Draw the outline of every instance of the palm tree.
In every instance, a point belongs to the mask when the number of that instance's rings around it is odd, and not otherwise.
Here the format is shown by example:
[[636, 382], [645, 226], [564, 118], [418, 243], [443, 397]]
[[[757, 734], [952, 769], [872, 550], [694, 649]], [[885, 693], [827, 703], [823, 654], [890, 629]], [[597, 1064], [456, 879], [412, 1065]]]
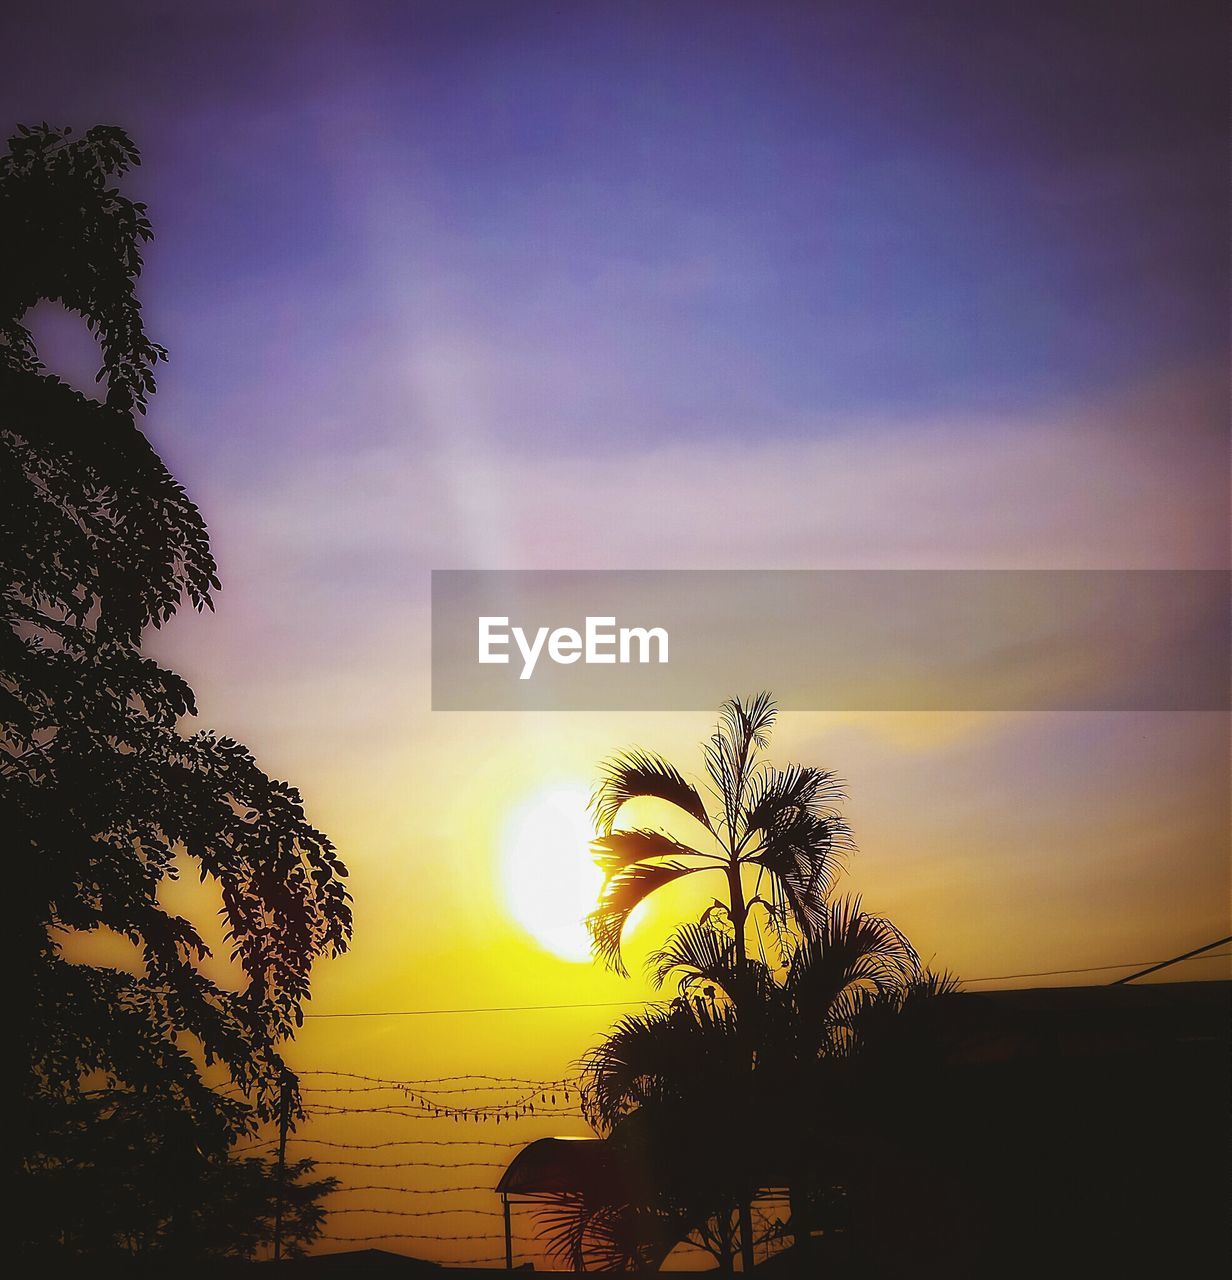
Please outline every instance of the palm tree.
[[[843, 798], [841, 783], [828, 771], [800, 765], [777, 771], [763, 759], [777, 714], [776, 702], [765, 692], [746, 700], [735, 698], [722, 705], [715, 731], [702, 748], [710, 802], [673, 764], [656, 754], [637, 749], [624, 752], [607, 761], [591, 805], [600, 834], [591, 847], [604, 876], [597, 908], [588, 919], [595, 954], [617, 972], [626, 973], [620, 948], [624, 929], [633, 910], [656, 890], [687, 875], [707, 872], [723, 874], [727, 892], [702, 919], [708, 924], [716, 908], [727, 917], [733, 942], [732, 998], [738, 1003], [746, 999], [748, 925], [751, 912], [760, 905], [772, 929], [796, 927], [808, 934], [818, 925], [844, 852], [851, 848], [849, 829], [833, 805]], [[666, 801], [701, 829], [702, 840], [687, 844], [662, 831], [646, 828], [616, 829], [615, 824], [626, 802], [647, 797]], [[747, 1194], [739, 1198], [744, 1269], [753, 1267], [751, 1211]], [[745, 886], [746, 871], [757, 873], [753, 887]], [[740, 1116], [732, 1116], [732, 1133], [739, 1131]], [[765, 880], [769, 897], [760, 891]]]
[[[732, 995], [740, 982], [732, 940], [703, 924], [683, 924], [649, 960], [648, 969], [658, 986], [674, 978], [686, 1003], [731, 1001], [756, 1060], [748, 1106], [764, 1139], [760, 1150], [749, 1152], [754, 1165], [776, 1167], [791, 1183], [792, 1221], [797, 1243], [806, 1247], [810, 1236], [810, 1205], [820, 1163], [826, 1163], [825, 1139], [832, 1131], [836, 1097], [877, 1090], [871, 1081], [904, 1066], [914, 1055], [930, 1056], [936, 1048], [936, 1025], [929, 1002], [956, 989], [955, 979], [924, 967], [910, 942], [890, 920], [865, 911], [858, 896], [828, 902], [808, 930], [783, 935], [777, 964], [753, 962], [743, 982], [754, 998], [736, 1008]], [[588, 1085], [609, 1111], [622, 1078], [602, 1046], [589, 1065], [603, 1064], [602, 1079]]]
[[[723, 874], [727, 897], [714, 899], [728, 919], [734, 940], [735, 998], [745, 969], [748, 925], [752, 911], [760, 906], [775, 929], [793, 924], [808, 934], [822, 918], [843, 854], [852, 848], [849, 829], [834, 806], [844, 798], [841, 783], [827, 770], [795, 765], [776, 770], [763, 758], [778, 711], [772, 698], [764, 692], [748, 700], [734, 699], [723, 704], [715, 732], [702, 748], [710, 800], [671, 763], [657, 754], [635, 748], [607, 760], [591, 806], [600, 833], [591, 848], [605, 876], [597, 907], [588, 919], [595, 954], [616, 972], [625, 973], [621, 949], [623, 932], [632, 911], [658, 889], [687, 875], [706, 872]], [[656, 798], [669, 804], [691, 821], [700, 840], [688, 844], [662, 831], [647, 828], [615, 829], [623, 805], [636, 798]], [[750, 870], [757, 874], [751, 893], [745, 875]]]
[[[742, 1253], [751, 1252], [751, 1212], [745, 1213], [756, 1168], [747, 1137], [755, 1121], [748, 1045], [731, 1002], [683, 998], [620, 1019], [605, 1040], [583, 1060], [583, 1108], [594, 1129], [605, 1136], [619, 1156], [621, 1165], [637, 1172], [628, 1178], [631, 1202], [622, 1206], [616, 1220], [657, 1221], [663, 1224], [652, 1261], [659, 1264], [675, 1244], [688, 1238], [712, 1249], [722, 1270], [731, 1269], [732, 1244], [738, 1237]], [[595, 1216], [587, 1226], [588, 1244], [597, 1261], [604, 1257], [604, 1220]], [[741, 1232], [732, 1231], [733, 1212], [739, 1216]]]
[[[681, 925], [648, 963], [658, 986], [675, 979], [680, 994], [669, 1004], [619, 1019], [609, 1036], [583, 1059], [584, 1107], [592, 1123], [638, 1171], [636, 1203], [613, 1205], [590, 1200], [556, 1206], [553, 1224], [557, 1247], [614, 1269], [656, 1265], [685, 1237], [713, 1250], [722, 1268], [730, 1270], [731, 1212], [750, 1173], [759, 1181], [781, 1176], [790, 1183], [793, 1227], [799, 1243], [809, 1240], [811, 1191], [826, 1160], [825, 1137], [833, 1120], [835, 1099], [870, 1055], [901, 1054], [928, 1024], [913, 1016], [929, 998], [953, 990], [953, 980], [927, 972], [907, 939], [890, 921], [863, 911], [859, 898], [844, 898], [814, 912], [812, 928], [785, 937], [783, 949], [773, 961], [750, 957], [739, 967], [734, 936], [707, 921]], [[656, 1227], [640, 1253], [628, 1247], [638, 1225]], [[753, 1239], [741, 1213], [741, 1248], [747, 1269]], [[745, 995], [741, 1004], [732, 997], [739, 984]], [[734, 1114], [744, 1120], [734, 1128], [727, 1119]]]

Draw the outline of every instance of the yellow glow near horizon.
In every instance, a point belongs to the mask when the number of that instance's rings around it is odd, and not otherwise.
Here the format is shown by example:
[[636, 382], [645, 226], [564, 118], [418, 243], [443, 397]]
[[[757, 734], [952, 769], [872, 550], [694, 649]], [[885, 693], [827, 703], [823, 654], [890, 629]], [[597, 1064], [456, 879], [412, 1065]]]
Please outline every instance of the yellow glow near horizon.
[[514, 918], [544, 948], [567, 962], [584, 962], [590, 959], [590, 941], [584, 919], [595, 907], [603, 876], [589, 854], [589, 843], [595, 832], [587, 810], [588, 792], [584, 785], [559, 785], [537, 793], [513, 810], [505, 825], [500, 849], [503, 882], [507, 903]]

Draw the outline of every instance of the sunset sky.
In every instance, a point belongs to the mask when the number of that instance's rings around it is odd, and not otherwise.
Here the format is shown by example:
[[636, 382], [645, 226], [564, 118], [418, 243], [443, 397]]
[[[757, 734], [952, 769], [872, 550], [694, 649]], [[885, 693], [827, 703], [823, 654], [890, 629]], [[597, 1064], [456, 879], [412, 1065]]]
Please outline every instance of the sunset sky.
[[[209, 520], [223, 583], [215, 615], [182, 614], [149, 648], [196, 688], [203, 722], [240, 738], [272, 775], [294, 782], [351, 867], [357, 926], [352, 954], [317, 970], [316, 1013], [635, 1000], [647, 988], [546, 951], [510, 913], [505, 862], [519, 805], [591, 784], [599, 758], [635, 742], [697, 770], [710, 714], [431, 713], [427, 589], [432, 568], [1213, 568], [1228, 567], [1226, 51], [1219, 5], [1037, 5], [420, 4], [38, 5], [6, 23], [17, 33], [0, 97], [5, 123], [123, 124], [145, 155], [127, 190], [148, 201], [156, 232], [141, 287], [152, 336], [171, 350], [147, 424], [152, 440]], [[846, 777], [857, 844], [846, 884], [906, 929], [923, 955], [967, 978], [1154, 961], [1229, 933], [1228, 722], [1223, 713], [809, 714], [785, 708], [773, 756], [823, 765]], [[290, 1056], [295, 1065], [410, 1077], [464, 1071], [561, 1076], [619, 1009], [590, 1008], [529, 1013], [310, 1021]], [[97, 364], [73, 325], [48, 312], [37, 319], [52, 366], [85, 386]], [[633, 932], [634, 962], [659, 934], [654, 916]], [[1185, 977], [1226, 975], [1227, 960], [1185, 966]], [[1019, 983], [1103, 981], [1096, 972]]]

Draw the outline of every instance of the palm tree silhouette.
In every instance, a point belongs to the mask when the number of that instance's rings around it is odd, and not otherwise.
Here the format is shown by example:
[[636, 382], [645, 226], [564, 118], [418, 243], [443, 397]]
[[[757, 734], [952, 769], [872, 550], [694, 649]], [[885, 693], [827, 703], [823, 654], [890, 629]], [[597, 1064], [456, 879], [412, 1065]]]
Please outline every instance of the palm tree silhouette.
[[[701, 923], [709, 925], [716, 911], [726, 916], [733, 941], [731, 997], [737, 1004], [746, 1000], [748, 926], [752, 910], [761, 906], [772, 929], [797, 927], [807, 934], [819, 925], [843, 853], [851, 848], [849, 828], [833, 805], [843, 798], [842, 786], [831, 772], [802, 765], [776, 770], [763, 758], [778, 711], [774, 700], [765, 691], [747, 700], [736, 698], [723, 703], [715, 731], [702, 748], [712, 806], [675, 766], [659, 755], [635, 748], [607, 761], [591, 805], [600, 833], [591, 848], [604, 875], [597, 908], [588, 919], [595, 954], [615, 971], [625, 973], [621, 949], [623, 931], [633, 910], [658, 889], [692, 873], [718, 872], [726, 879], [726, 899], [717, 897]], [[672, 805], [701, 829], [701, 841], [686, 844], [662, 831], [646, 828], [614, 829], [623, 805], [637, 798], [656, 798]], [[753, 1267], [750, 1190], [738, 1197], [744, 1269]], [[757, 873], [751, 893], [745, 883], [746, 869]], [[743, 1120], [733, 1114], [731, 1128], [735, 1135]], [[768, 897], [761, 892], [762, 881], [768, 879]]]
[[[914, 1016], [929, 999], [954, 990], [953, 979], [924, 969], [910, 943], [890, 921], [865, 911], [858, 898], [842, 898], [814, 911], [810, 930], [786, 934], [774, 959], [747, 957], [741, 966], [733, 934], [708, 922], [682, 924], [647, 964], [658, 985], [675, 979], [679, 993], [670, 1004], [623, 1017], [583, 1061], [585, 1114], [620, 1153], [634, 1192], [620, 1205], [582, 1194], [552, 1207], [549, 1241], [561, 1255], [615, 1269], [654, 1267], [685, 1237], [713, 1251], [723, 1270], [731, 1267], [731, 1216], [744, 1186], [786, 1182], [790, 1189], [791, 1226], [798, 1243], [806, 1246], [816, 1222], [813, 1192], [827, 1183], [835, 1098], [852, 1096], [851, 1081], [872, 1060], [929, 1050], [931, 1021]], [[742, 1212], [739, 1243], [748, 1269], [753, 1235]]]
[[[601, 833], [591, 846], [604, 875], [598, 906], [588, 919], [595, 954], [616, 972], [625, 973], [621, 949], [622, 934], [632, 911], [658, 889], [692, 873], [719, 872], [726, 878], [726, 899], [717, 898], [703, 924], [717, 908], [727, 917], [734, 940], [733, 998], [739, 1001], [751, 911], [760, 906], [775, 929], [794, 924], [807, 934], [820, 924], [843, 854], [852, 848], [849, 829], [834, 806], [845, 797], [840, 782], [829, 771], [797, 765], [775, 770], [763, 757], [778, 710], [772, 698], [764, 692], [748, 700], [733, 699], [722, 705], [716, 730], [702, 749], [712, 804], [673, 764], [656, 754], [637, 749], [620, 753], [606, 762], [591, 806]], [[669, 803], [701, 829], [697, 843], [685, 843], [662, 831], [645, 828], [614, 829], [623, 806], [635, 798], [655, 798]], [[744, 880], [747, 868], [758, 873], [751, 894]], [[762, 880], [768, 880], [768, 897], [761, 892]]]

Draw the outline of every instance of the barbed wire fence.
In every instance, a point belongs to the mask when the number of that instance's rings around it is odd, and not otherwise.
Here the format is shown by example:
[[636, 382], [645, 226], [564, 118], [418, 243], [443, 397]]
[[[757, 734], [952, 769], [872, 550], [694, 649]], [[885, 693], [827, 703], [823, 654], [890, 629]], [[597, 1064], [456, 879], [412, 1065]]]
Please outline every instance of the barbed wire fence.
[[[458, 1266], [505, 1265], [504, 1209], [498, 1206], [497, 1181], [517, 1152], [539, 1137], [559, 1136], [562, 1126], [576, 1131], [584, 1125], [578, 1079], [467, 1074], [407, 1079], [321, 1069], [298, 1071], [304, 1116], [296, 1127], [242, 1144], [234, 1152], [240, 1156], [266, 1156], [279, 1149], [313, 1161], [314, 1170], [340, 1181], [326, 1201], [327, 1226], [317, 1243], [325, 1246], [398, 1245], [429, 1261]], [[529, 1219], [513, 1218], [514, 1246], [522, 1260], [546, 1258]], [[383, 1133], [371, 1140], [336, 1136], [334, 1120], [349, 1128], [379, 1123]], [[434, 1136], [419, 1136], [414, 1127], [423, 1122]], [[329, 1130], [319, 1136], [312, 1131], [323, 1121]], [[456, 1247], [470, 1242], [477, 1248], [465, 1253]], [[512, 1136], [495, 1137], [501, 1127]]]

